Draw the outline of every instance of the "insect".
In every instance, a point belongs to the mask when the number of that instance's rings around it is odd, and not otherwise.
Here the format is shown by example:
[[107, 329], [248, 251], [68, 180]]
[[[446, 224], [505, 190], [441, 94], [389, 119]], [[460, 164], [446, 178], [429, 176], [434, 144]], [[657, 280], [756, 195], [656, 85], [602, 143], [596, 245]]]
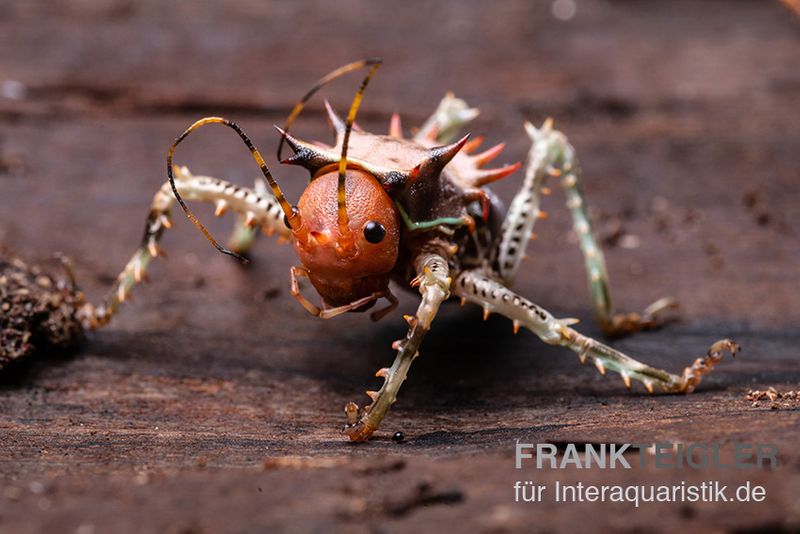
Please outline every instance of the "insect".
[[[603, 374], [608, 370], [619, 373], [629, 389], [633, 380], [641, 382], [648, 391], [691, 392], [727, 351], [735, 354], [739, 346], [726, 338], [713, 344], [706, 355], [676, 375], [647, 365], [573, 329], [574, 319], [561, 319], [510, 289], [538, 219], [544, 216], [539, 204], [549, 178], [561, 182], [584, 258], [596, 316], [606, 334], [615, 335], [660, 326], [675, 302], [662, 298], [641, 313], [617, 314], [613, 313], [603, 255], [593, 234], [582, 192], [581, 173], [573, 147], [548, 119], [539, 129], [528, 122], [525, 127], [532, 142], [519, 191], [507, 210], [486, 186], [517, 171], [520, 163], [489, 169], [483, 167], [501, 153], [502, 144], [476, 154], [481, 138], [456, 137], [458, 131], [479, 113], [449, 93], [412, 138], [405, 138], [398, 114], [392, 116], [387, 136], [364, 132], [354, 122], [367, 85], [382, 61], [374, 58], [343, 66], [320, 80], [295, 107], [280, 134], [279, 159], [284, 141], [295, 153], [281, 163], [303, 166], [311, 177], [296, 206], [289, 203], [253, 143], [236, 123], [213, 116], [196, 121], [173, 142], [167, 157], [168, 180], [157, 192], [152, 203], [141, 245], [124, 268], [104, 305], [84, 307], [81, 317], [89, 328], [106, 324], [137, 283], [144, 279], [150, 260], [162, 254], [159, 241], [165, 229], [171, 227], [170, 211], [176, 199], [186, 214], [219, 251], [243, 259], [258, 229], [291, 242], [302, 265], [290, 269], [291, 294], [313, 315], [327, 319], [346, 312], [363, 312], [384, 298], [388, 305], [371, 313], [374, 320], [385, 316], [398, 305], [389, 283], [418, 290], [422, 298], [414, 316], [406, 315], [408, 335], [392, 344], [397, 356], [391, 366], [377, 371], [384, 384], [376, 391], [366, 391], [372, 402], [362, 409], [352, 401], [345, 406], [347, 436], [354, 441], [365, 441], [377, 430], [395, 398], [442, 303], [452, 296], [483, 307], [484, 318], [495, 312], [512, 320], [514, 332], [526, 327], [548, 344], [561, 345], [577, 353], [581, 363], [589, 361]], [[173, 166], [174, 149], [193, 131], [206, 124], [221, 124], [233, 129], [246, 144], [265, 177], [252, 190], [216, 178], [194, 175], [185, 167]], [[288, 130], [310, 97], [326, 83], [356, 69], [368, 69], [345, 119], [341, 119], [326, 101], [329, 120], [335, 133], [334, 146], [306, 142], [292, 136]], [[230, 249], [221, 246], [187, 207], [186, 200], [214, 203], [218, 217], [228, 210], [238, 213], [239, 225]], [[322, 300], [314, 304], [301, 290], [301, 279], [308, 279]]]

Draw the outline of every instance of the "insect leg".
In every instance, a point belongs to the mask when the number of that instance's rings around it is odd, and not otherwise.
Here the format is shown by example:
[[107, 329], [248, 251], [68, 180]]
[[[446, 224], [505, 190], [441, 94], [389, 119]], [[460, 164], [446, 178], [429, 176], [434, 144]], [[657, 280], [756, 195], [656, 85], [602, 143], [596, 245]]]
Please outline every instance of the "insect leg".
[[384, 292], [375, 292], [368, 296], [356, 300], [350, 303], [332, 308], [321, 308], [315, 305], [302, 295], [299, 283], [299, 277], [304, 277], [308, 278], [309, 274], [308, 270], [303, 267], [293, 266], [290, 270], [290, 281], [291, 293], [311, 315], [317, 316], [323, 319], [328, 319], [359, 308], [384, 296]]
[[367, 440], [378, 427], [387, 412], [396, 399], [399, 389], [406, 377], [412, 362], [419, 354], [418, 349], [425, 335], [428, 331], [441, 303], [448, 298], [451, 279], [449, 275], [448, 263], [444, 253], [428, 251], [417, 255], [414, 264], [418, 274], [414, 285], [418, 284], [422, 299], [418, 307], [416, 315], [405, 317], [409, 325], [409, 330], [405, 338], [394, 342], [392, 347], [398, 352], [391, 367], [380, 369], [375, 375], [384, 379], [384, 383], [378, 391], [366, 391], [373, 401], [361, 411], [356, 403], [349, 402], [344, 409], [348, 419], [345, 431], [352, 441], [360, 442]]
[[594, 235], [584, 199], [581, 170], [573, 147], [562, 133], [552, 128], [552, 121], [547, 120], [540, 129], [526, 122], [526, 131], [533, 142], [530, 152], [523, 186], [513, 201], [503, 227], [502, 239], [498, 249], [498, 266], [504, 280], [511, 284], [524, 254], [525, 245], [531, 236], [536, 219], [544, 216], [539, 206], [546, 177], [559, 178], [566, 195], [566, 204], [572, 216], [574, 229], [584, 256], [588, 281], [597, 319], [604, 332], [608, 335], [628, 334], [639, 330], [660, 327], [667, 319], [666, 314], [677, 307], [673, 299], [663, 298], [650, 305], [641, 313], [614, 313], [610, 292], [607, 271], [603, 254]]
[[370, 316], [373, 321], [378, 321], [387, 315], [391, 312], [398, 306], [399, 302], [392, 292], [387, 287], [387, 291], [384, 296], [389, 302], [387, 306], [379, 310], [372, 312]]
[[656, 386], [666, 392], [677, 393], [689, 393], [699, 384], [703, 376], [722, 360], [723, 352], [727, 350], [733, 355], [739, 350], [738, 344], [725, 338], [712, 344], [706, 356], [697, 359], [679, 375], [646, 365], [606, 345], [579, 333], [568, 326], [578, 321], [571, 319], [557, 319], [541, 307], [514, 293], [500, 282], [474, 270], [462, 272], [455, 281], [452, 290], [454, 295], [484, 307], [484, 318], [493, 312], [501, 314], [512, 320], [515, 333], [521, 326], [529, 329], [548, 344], [565, 346], [578, 354], [581, 362], [592, 361], [602, 375], [607, 369], [619, 373], [627, 387], [631, 387], [631, 380], [641, 381], [648, 391], [652, 392]]
[[[249, 189], [216, 178], [192, 175], [186, 167], [179, 168], [173, 168], [177, 188], [184, 199], [214, 203], [218, 217], [229, 209], [238, 213], [247, 227], [258, 228], [270, 235], [274, 233], [283, 238], [291, 238], [291, 232], [283, 223], [283, 212], [273, 196], [260, 195]], [[130, 297], [133, 287], [147, 278], [147, 269], [151, 260], [160, 255], [165, 255], [159, 244], [164, 231], [171, 227], [170, 210], [175, 200], [170, 183], [166, 181], [154, 196], [146, 223], [141, 244], [120, 274], [104, 302], [96, 306], [87, 303], [79, 314], [85, 328], [95, 328], [107, 324], [124, 301]]]
[[435, 111], [418, 130], [413, 140], [427, 146], [428, 145], [443, 144], [453, 141], [463, 126], [470, 122], [478, 116], [479, 110], [475, 108], [469, 108], [465, 101], [456, 97], [449, 91], [442, 100]]
[[[258, 236], [258, 228], [248, 225], [247, 215], [240, 214], [237, 218], [234, 228], [228, 240], [227, 245], [230, 250], [242, 256], [247, 256], [255, 243]], [[260, 177], [255, 179], [255, 185], [254, 190], [257, 195], [268, 198], [275, 198], [264, 180]]]
[[[512, 200], [501, 230], [501, 237], [496, 254], [497, 268], [505, 283], [511, 285], [524, 258], [529, 239], [536, 237], [533, 232], [536, 221], [545, 213], [540, 209], [543, 186], [556, 154], [553, 142], [546, 135], [539, 135], [540, 131], [536, 130], [536, 138], [531, 134], [533, 143], [527, 157], [523, 182], [519, 190]], [[546, 122], [541, 131], [550, 131], [550, 124]]]

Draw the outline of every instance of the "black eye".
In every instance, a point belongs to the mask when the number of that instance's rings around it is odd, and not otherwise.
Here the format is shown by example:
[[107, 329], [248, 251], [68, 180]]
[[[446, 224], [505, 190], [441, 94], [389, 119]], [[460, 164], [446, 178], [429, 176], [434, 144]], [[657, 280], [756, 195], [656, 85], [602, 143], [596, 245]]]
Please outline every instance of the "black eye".
[[368, 221], [364, 227], [364, 236], [366, 240], [370, 243], [375, 244], [380, 243], [384, 239], [386, 232], [384, 226], [379, 223], [375, 221]]

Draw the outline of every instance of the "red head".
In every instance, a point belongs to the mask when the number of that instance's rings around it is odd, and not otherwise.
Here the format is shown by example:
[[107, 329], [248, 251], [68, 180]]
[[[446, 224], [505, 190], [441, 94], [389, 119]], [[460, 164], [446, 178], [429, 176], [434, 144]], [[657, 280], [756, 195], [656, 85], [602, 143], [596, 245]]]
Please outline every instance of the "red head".
[[347, 169], [345, 184], [348, 235], [342, 235], [337, 203], [338, 173], [334, 169], [311, 180], [296, 206], [302, 227], [293, 230], [296, 254], [308, 271], [311, 282], [328, 305], [339, 306], [387, 289], [390, 273], [394, 266], [398, 255], [400, 234], [397, 211], [392, 200], [375, 178], [363, 170]]
[[[335, 71], [321, 80], [294, 109], [287, 123], [287, 129], [302, 108], [305, 101], [319, 88], [342, 74], [358, 68], [371, 67], [352, 103], [346, 124], [341, 124], [342, 141], [340, 154], [326, 164], [339, 163], [316, 168], [312, 180], [302, 195], [297, 207], [292, 207], [269, 171], [263, 157], [239, 126], [225, 118], [209, 117], [197, 121], [179, 136], [170, 148], [167, 160], [169, 179], [176, 198], [188, 216], [219, 251], [244, 260], [241, 256], [219, 245], [208, 231], [190, 211], [178, 192], [172, 173], [172, 155], [178, 144], [193, 131], [203, 125], [213, 123], [223, 124], [235, 130], [247, 146], [262, 172], [285, 216], [285, 221], [295, 239], [295, 249], [312, 283], [330, 308], [366, 301], [356, 309], [361, 309], [377, 296], [388, 296], [389, 275], [394, 267], [399, 251], [399, 224], [395, 205], [374, 175], [362, 169], [347, 169], [347, 147], [358, 107], [368, 82], [381, 63], [379, 58], [352, 63]], [[295, 156], [283, 162], [312, 165], [314, 150], [301, 150], [300, 143], [278, 128], [287, 142], [295, 149]], [[296, 296], [310, 312], [321, 315], [319, 309], [300, 296]]]

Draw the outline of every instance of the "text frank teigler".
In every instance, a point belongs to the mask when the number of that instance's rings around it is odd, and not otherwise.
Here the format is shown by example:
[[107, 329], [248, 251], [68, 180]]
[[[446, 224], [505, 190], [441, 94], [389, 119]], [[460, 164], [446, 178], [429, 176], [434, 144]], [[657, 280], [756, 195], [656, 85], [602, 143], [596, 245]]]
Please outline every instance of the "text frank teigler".
[[[515, 452], [515, 469], [631, 469], [635, 467], [680, 470], [720, 469], [725, 470], [750, 470], [777, 467], [777, 447], [771, 444], [753, 443], [720, 444], [676, 443], [575, 444], [525, 443], [517, 441]], [[604, 484], [566, 483], [557, 480], [551, 484], [539, 483], [530, 478], [515, 481], [513, 488], [515, 502], [536, 503], [547, 501], [572, 503], [587, 502], [627, 502], [637, 507], [646, 502], [670, 502], [681, 503], [704, 502], [714, 503], [735, 502], [763, 502], [766, 498], [766, 489], [747, 480], [735, 485], [723, 484], [716, 480], [704, 480], [698, 483], [688, 483], [682, 480], [678, 483], [664, 484], [630, 484], [622, 485]]]

